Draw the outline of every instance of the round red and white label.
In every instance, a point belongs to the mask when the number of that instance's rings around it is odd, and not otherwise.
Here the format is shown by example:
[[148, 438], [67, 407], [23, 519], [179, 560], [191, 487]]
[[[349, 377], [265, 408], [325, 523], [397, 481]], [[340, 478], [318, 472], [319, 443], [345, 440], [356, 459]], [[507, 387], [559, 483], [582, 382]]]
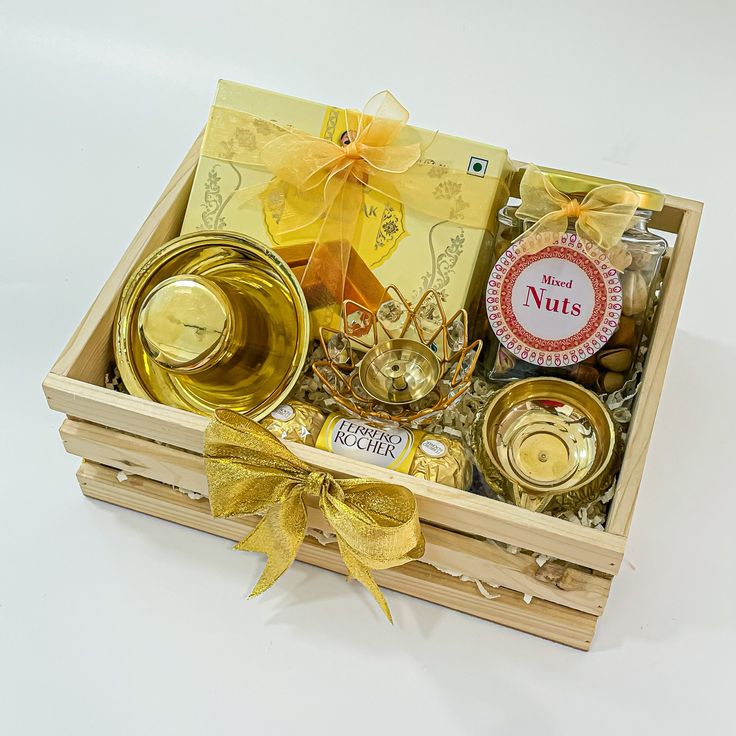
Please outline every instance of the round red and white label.
[[491, 327], [503, 346], [522, 360], [545, 367], [567, 366], [582, 361], [599, 350], [615, 332], [621, 315], [622, 299], [620, 278], [601, 248], [571, 233], [564, 233], [538, 253], [526, 255], [523, 238], [510, 246], [493, 267], [486, 290], [486, 310]]

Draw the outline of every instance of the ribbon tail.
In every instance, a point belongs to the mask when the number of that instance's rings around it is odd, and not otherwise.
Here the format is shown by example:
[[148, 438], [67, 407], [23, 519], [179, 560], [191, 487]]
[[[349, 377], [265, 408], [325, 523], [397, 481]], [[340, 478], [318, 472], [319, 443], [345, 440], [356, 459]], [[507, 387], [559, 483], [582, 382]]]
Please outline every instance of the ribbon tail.
[[305, 535], [307, 518], [303, 500], [300, 492], [294, 491], [284, 500], [270, 507], [253, 531], [233, 548], [238, 550], [258, 552], [267, 555], [267, 562], [257, 583], [248, 597], [258, 596], [272, 586], [292, 564]]
[[328, 196], [329, 205], [301, 280], [301, 284], [309, 306], [314, 333], [322, 326], [335, 327], [339, 322], [340, 306], [344, 298], [346, 279], [363, 200], [362, 188], [357, 183], [349, 181], [346, 174], [341, 178], [333, 178], [335, 191]]
[[389, 622], [393, 624], [393, 621], [389, 607], [385, 598], [382, 592], [372, 576], [369, 568], [360, 559], [348, 544], [343, 541], [338, 534], [337, 539], [338, 545], [341, 555], [346, 566], [350, 577], [358, 581], [369, 591], [376, 601], [385, 615]]

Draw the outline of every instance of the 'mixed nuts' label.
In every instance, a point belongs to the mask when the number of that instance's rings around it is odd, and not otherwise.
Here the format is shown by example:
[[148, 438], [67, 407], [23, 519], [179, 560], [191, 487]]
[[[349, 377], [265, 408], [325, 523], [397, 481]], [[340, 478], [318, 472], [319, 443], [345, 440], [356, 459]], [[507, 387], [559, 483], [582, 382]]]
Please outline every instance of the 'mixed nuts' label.
[[487, 315], [492, 329], [504, 347], [522, 360], [544, 367], [566, 366], [579, 362], [596, 353], [613, 335], [620, 319], [622, 298], [620, 278], [602, 249], [572, 233], [566, 233], [554, 239], [548, 246], [536, 253], [530, 253], [523, 238], [513, 243], [494, 265], [488, 283], [486, 294]]
[[393, 425], [386, 425], [343, 416], [338, 414], [331, 414], [325, 422], [315, 443], [316, 447], [348, 458], [407, 473], [409, 469], [417, 446], [425, 432], [411, 430]]

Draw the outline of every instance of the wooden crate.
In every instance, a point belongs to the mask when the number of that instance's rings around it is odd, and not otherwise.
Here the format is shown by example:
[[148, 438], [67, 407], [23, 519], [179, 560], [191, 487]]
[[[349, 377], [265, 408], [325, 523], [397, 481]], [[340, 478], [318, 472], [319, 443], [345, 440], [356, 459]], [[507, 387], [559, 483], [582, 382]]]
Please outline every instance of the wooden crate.
[[[423, 560], [375, 574], [379, 585], [582, 649], [588, 649], [622, 558], [643, 470], [696, 237], [702, 204], [668, 195], [665, 208], [653, 218], [652, 227], [676, 234], [676, 244], [667, 263], [660, 305], [617, 489], [604, 531], [587, 528], [414, 477], [353, 461], [306, 446], [288, 443], [290, 450], [307, 462], [341, 477], [359, 476], [400, 483], [415, 493], [427, 545]], [[120, 290], [133, 267], [162, 243], [178, 235], [197, 163], [200, 139], [193, 146], [42, 385], [50, 408], [66, 413], [60, 432], [67, 451], [84, 459], [77, 475], [83, 494], [234, 540], [242, 538], [255, 523], [253, 517], [236, 520], [212, 519], [206, 497], [195, 501], [172, 487], [207, 495], [202, 451], [207, 418], [106, 389], [103, 378], [112, 358], [112, 327]], [[297, 559], [334, 571], [346, 572], [334, 545], [323, 545], [307, 537]], [[314, 530], [330, 530], [319, 509], [309, 508], [309, 526]], [[485, 540], [495, 540], [523, 549], [517, 555]], [[489, 584], [493, 597], [484, 596], [473, 579]], [[555, 559], [539, 566], [533, 555], [539, 553]], [[117, 479], [120, 469], [129, 477], [123, 482]]]

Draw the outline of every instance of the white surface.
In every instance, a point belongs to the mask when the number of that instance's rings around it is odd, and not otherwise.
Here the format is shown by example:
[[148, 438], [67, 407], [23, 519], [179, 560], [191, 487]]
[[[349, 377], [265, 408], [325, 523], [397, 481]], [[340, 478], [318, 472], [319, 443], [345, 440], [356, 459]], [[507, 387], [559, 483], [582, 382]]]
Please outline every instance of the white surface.
[[[0, 732], [7, 734], [425, 733], [484, 734], [733, 733], [734, 591], [734, 278], [734, 5], [729, 2], [520, 3], [490, 2], [249, 3], [245, 2], [0, 2], [2, 285], [2, 530], [0, 534]], [[55, 431], [62, 418], [46, 409], [39, 383], [202, 125], [219, 76], [357, 107], [373, 93], [389, 86], [420, 125], [504, 145], [518, 158], [643, 183], [707, 202], [705, 214], [625, 563], [589, 655], [389, 592], [396, 626], [386, 625], [367, 596], [338, 577], [297, 563], [273, 590], [255, 602], [242, 600], [260, 570], [260, 558], [231, 552], [226, 541], [82, 498], [73, 475], [78, 461], [64, 454]]]

